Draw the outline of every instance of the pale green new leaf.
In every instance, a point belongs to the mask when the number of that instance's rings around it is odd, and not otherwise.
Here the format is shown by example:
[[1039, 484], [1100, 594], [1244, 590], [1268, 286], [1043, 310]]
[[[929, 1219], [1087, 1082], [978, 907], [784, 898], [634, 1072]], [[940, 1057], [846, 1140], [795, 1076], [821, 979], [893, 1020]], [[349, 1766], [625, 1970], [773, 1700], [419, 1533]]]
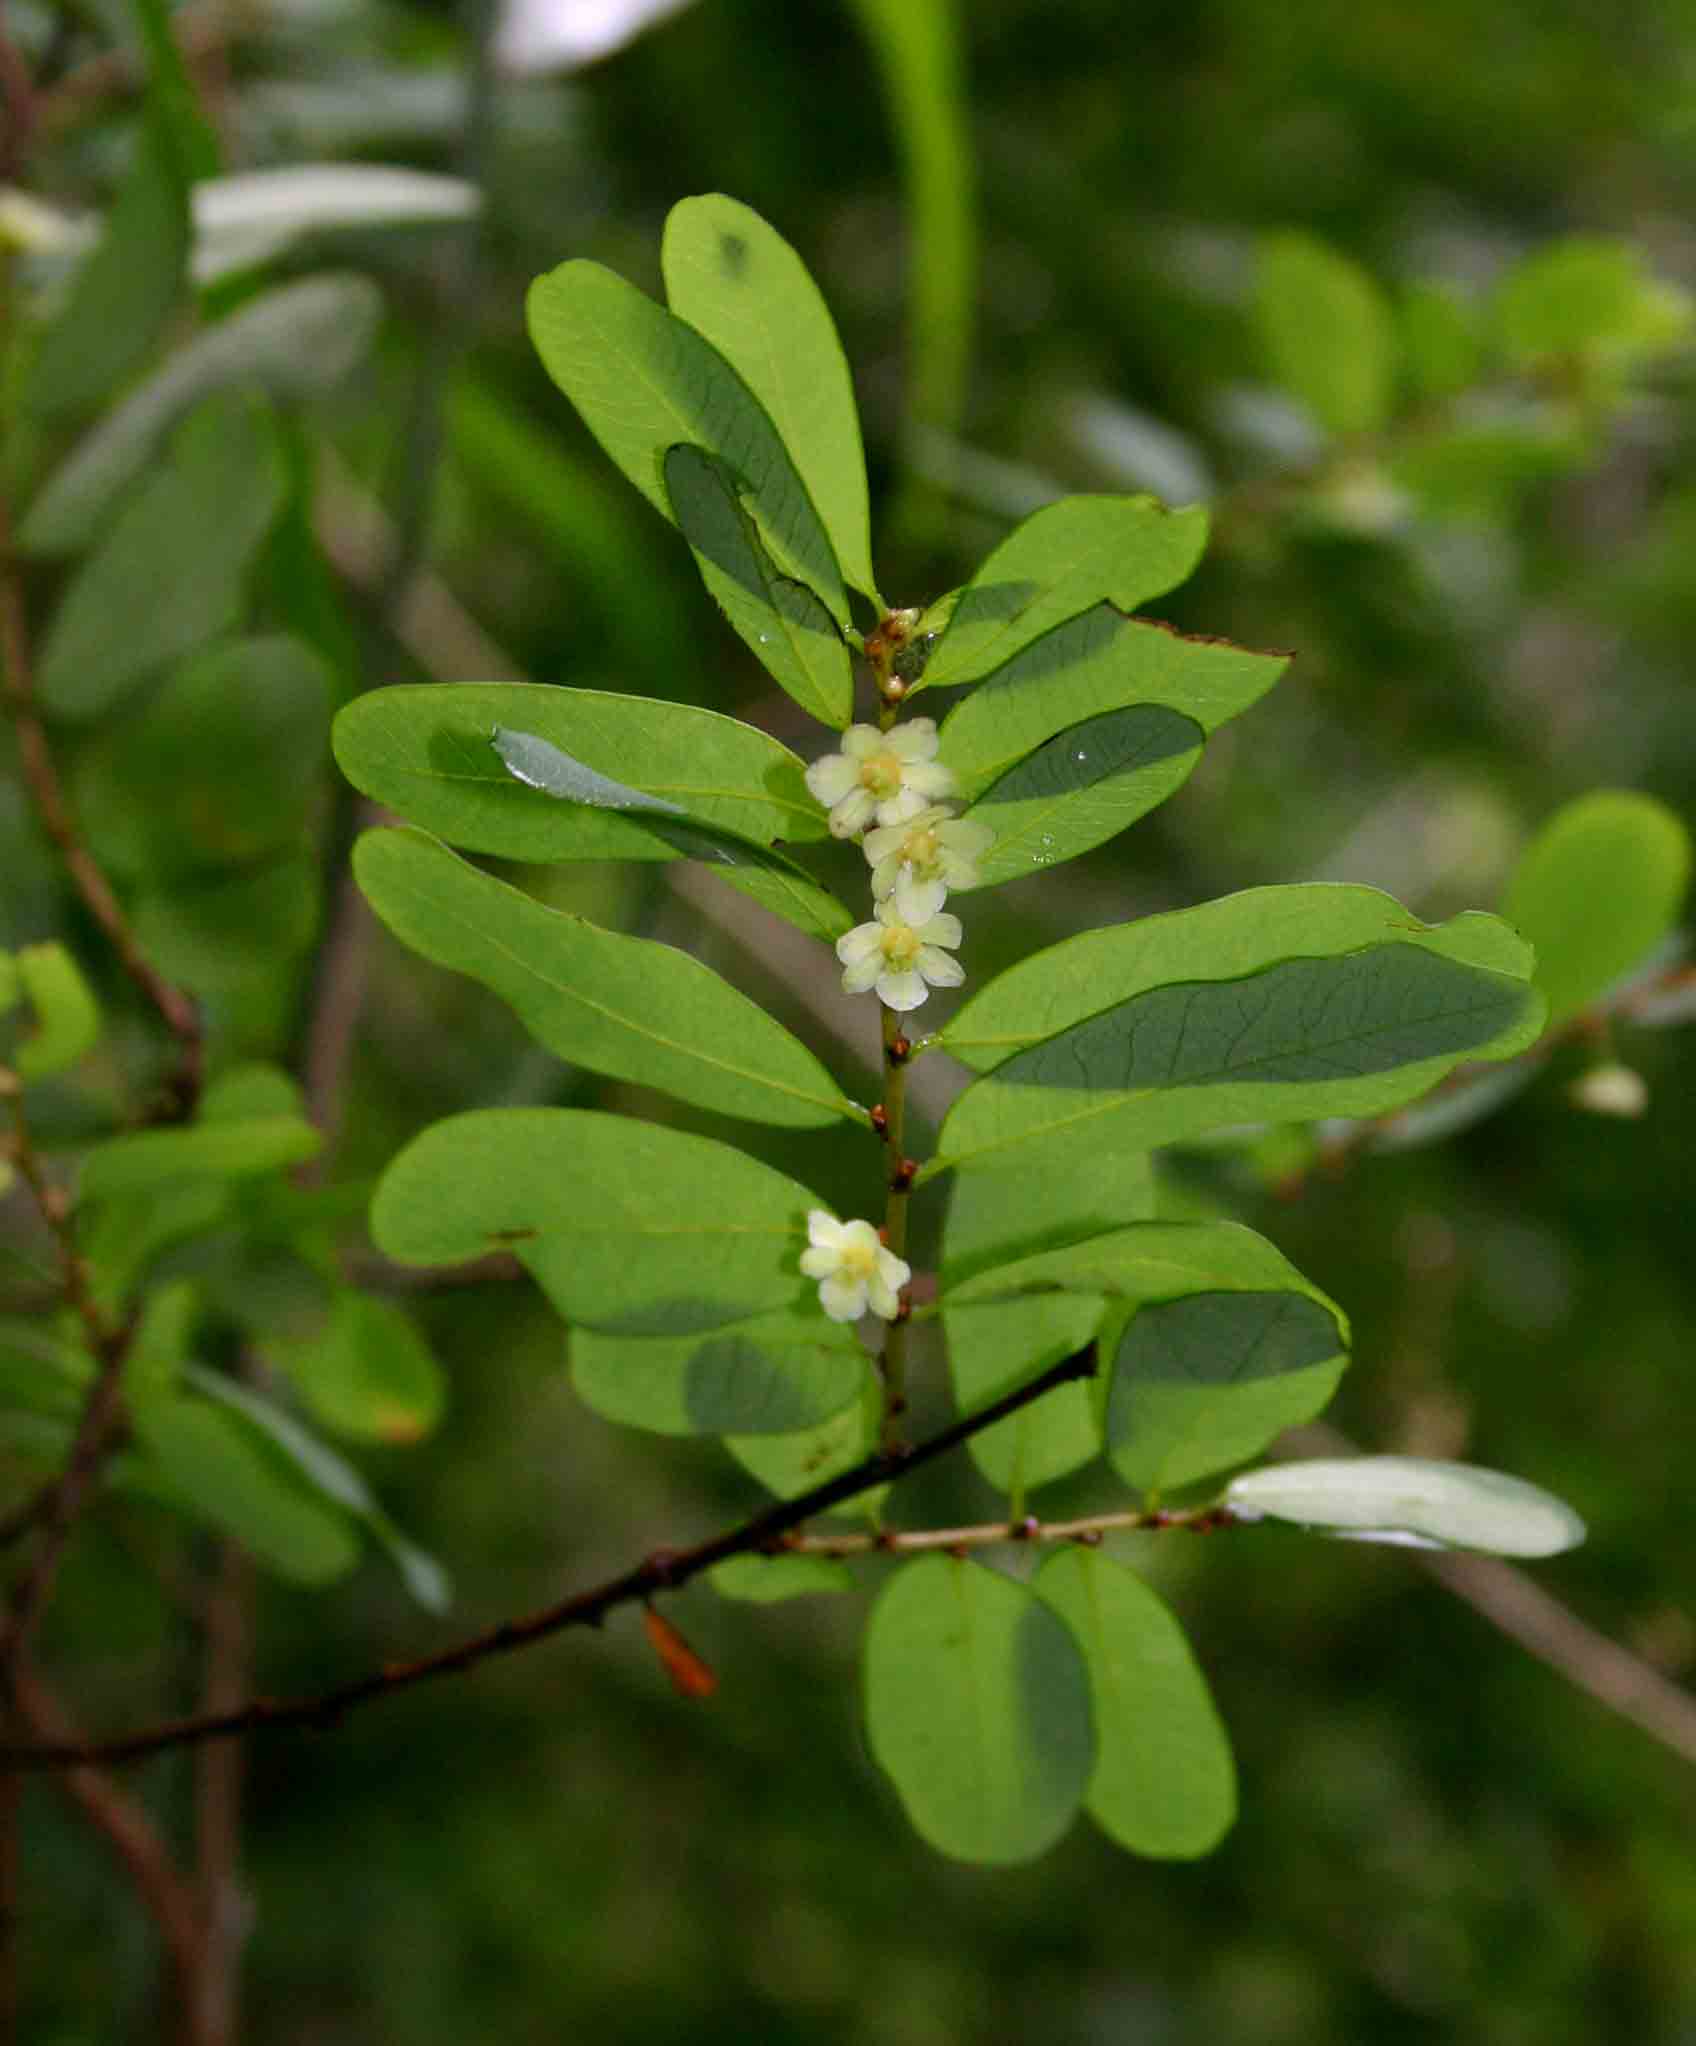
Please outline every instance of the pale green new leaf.
[[1188, 718], [1155, 704], [1143, 704], [1097, 716], [1056, 735], [988, 788], [966, 814], [995, 833], [995, 841], [978, 863], [978, 887], [988, 887], [1045, 869], [1100, 846], [1167, 798], [1187, 779], [1201, 755], [1204, 733]]
[[933, 1554], [898, 1571], [879, 1593], [864, 1640], [864, 1699], [868, 1741], [917, 1830], [938, 1850], [963, 1860], [1005, 1865], [1031, 1860], [1056, 1843], [1070, 1824], [1086, 1792], [1096, 1759], [1088, 1681], [1073, 1634], [1028, 1587], [972, 1562]]
[[87, 1152], [81, 1167], [80, 1193], [83, 1200], [109, 1200], [128, 1195], [154, 1193], [170, 1182], [189, 1178], [232, 1179], [252, 1177], [307, 1161], [322, 1147], [322, 1133], [296, 1114], [269, 1115], [207, 1119], [190, 1126], [129, 1131], [106, 1139]]
[[1541, 1022], [1542, 1002], [1529, 986], [1530, 951], [1505, 923], [1472, 913], [1429, 928], [1377, 890], [1316, 884], [1249, 891], [1202, 907], [1084, 934], [1010, 968], [964, 1007], [940, 1035], [942, 1046], [989, 1076], [967, 1090], [944, 1121], [940, 1154], [921, 1176], [982, 1160], [1015, 1164], [1014, 1147], [1036, 1141], [1144, 1150], [1236, 1123], [1380, 1114], [1422, 1094], [1464, 1058], [1505, 1058], [1534, 1040]]
[[991, 554], [959, 595], [939, 644], [930, 655], [919, 687], [944, 686], [974, 680], [1003, 667], [1020, 650], [1061, 624], [1105, 602], [1124, 614], [1173, 588], [1191, 574], [1205, 548], [1208, 516], [1202, 506], [1169, 512], [1151, 497], [1091, 495], [1062, 498], [1026, 518]]
[[571, 1339], [571, 1381], [584, 1402], [608, 1419], [665, 1434], [789, 1435], [825, 1422], [859, 1398], [867, 1361], [851, 1325], [831, 1323], [815, 1300], [808, 1306], [693, 1335], [647, 1337], [611, 1335], [588, 1329], [574, 1329]]
[[446, 1118], [423, 1131], [390, 1163], [370, 1210], [374, 1242], [387, 1255], [409, 1265], [459, 1264], [498, 1249], [510, 1251], [531, 1271], [567, 1322], [624, 1334], [681, 1334], [712, 1329], [774, 1311], [798, 1309], [817, 1293], [798, 1271], [808, 1210], [819, 1203], [809, 1189], [727, 1145], [683, 1131], [590, 1111], [544, 1108], [475, 1111]]
[[1266, 1516], [1345, 1538], [1422, 1547], [1452, 1547], [1525, 1558], [1550, 1556], [1574, 1547], [1585, 1538], [1584, 1522], [1565, 1503], [1534, 1485], [1489, 1469], [1447, 1461], [1387, 1456], [1290, 1462], [1243, 1474], [1226, 1489], [1226, 1506], [1246, 1521]]
[[1397, 371], [1397, 339], [1393, 312], [1372, 277], [1348, 257], [1303, 233], [1270, 236], [1261, 249], [1254, 309], [1271, 374], [1282, 387], [1303, 401], [1322, 426], [1338, 436], [1368, 433], [1383, 425], [1391, 410]]
[[683, 199], [668, 214], [662, 246], [663, 275], [671, 310], [701, 333], [739, 373], [778, 431], [832, 541], [846, 580], [875, 603], [879, 601], [871, 565], [869, 512], [864, 456], [851, 378], [834, 322], [811, 275], [789, 243], [752, 209], [720, 193]]
[[853, 1574], [842, 1561], [821, 1555], [787, 1554], [771, 1556], [747, 1555], [728, 1558], [707, 1572], [708, 1582], [717, 1593], [726, 1598], [758, 1604], [774, 1603], [805, 1595], [851, 1592], [856, 1588]]
[[814, 718], [840, 729], [852, 721], [853, 677], [849, 649], [830, 613], [808, 587], [777, 572], [762, 546], [757, 525], [744, 503], [744, 486], [725, 464], [696, 446], [678, 445], [664, 455], [664, 477], [674, 518], [691, 548], [706, 587], [740, 637], [784, 690]]
[[365, 834], [354, 848], [354, 875], [371, 905], [398, 938], [437, 964], [468, 975], [507, 1001], [537, 1041], [571, 1063], [650, 1086], [726, 1114], [787, 1127], [816, 1127], [864, 1114], [846, 1099], [815, 1056], [768, 1013], [700, 962], [671, 946], [601, 929], [581, 917], [552, 909], [474, 867], [419, 832], [379, 830]]
[[1048, 1557], [1037, 1576], [1034, 1590], [1065, 1622], [1083, 1655], [1088, 1677], [1096, 1741], [1096, 1760], [1085, 1807], [1113, 1840], [1133, 1852], [1157, 1858], [1186, 1859], [1208, 1853], [1231, 1827], [1236, 1811], [1235, 1772], [1229, 1742], [1207, 1686], [1176, 1618], [1147, 1583], [1097, 1551], [1070, 1546]]
[[361, 356], [374, 336], [381, 309], [380, 295], [369, 280], [354, 276], [321, 276], [285, 286], [253, 300], [176, 351], [161, 369], [90, 430], [32, 501], [18, 537], [21, 547], [34, 554], [68, 554], [88, 545], [114, 500], [143, 473], [176, 419], [209, 394], [233, 386], [256, 386], [276, 399], [300, 398], [334, 386]]
[[611, 271], [578, 258], [536, 279], [527, 296], [529, 331], [544, 365], [610, 457], [666, 518], [671, 515], [663, 472], [665, 452], [682, 442], [722, 457], [749, 484], [749, 503], [778, 571], [807, 586], [843, 626], [849, 617], [839, 567], [824, 526], [769, 416], [738, 373], [697, 331]]
[[1287, 657], [1250, 652], [1220, 640], [1189, 638], [1159, 624], [1126, 618], [1109, 605], [1098, 605], [1044, 636], [956, 704], [941, 725], [939, 757], [955, 771], [963, 796], [974, 799], [1048, 741], [1088, 721], [1136, 706], [1161, 706], [1195, 723], [1205, 734], [1249, 707], [1277, 680]]
[[69, 1069], [93, 1049], [100, 1036], [101, 1018], [95, 996], [77, 961], [61, 943], [51, 940], [20, 948], [8, 963], [34, 1015], [34, 1030], [19, 1041], [9, 1061], [24, 1081], [38, 1081]]
[[136, 685], [240, 622], [250, 571], [283, 502], [286, 480], [273, 426], [264, 408], [243, 392], [208, 399], [173, 441], [168, 462], [140, 486], [106, 536], [72, 578], [42, 647], [37, 689], [43, 707], [58, 718], [89, 719], [104, 715]]
[[1502, 914], [1529, 940], [1536, 953], [1536, 983], [1549, 1003], [1548, 1027], [1553, 1028], [1598, 998], [1652, 955], [1676, 926], [1691, 873], [1691, 838], [1679, 816], [1653, 798], [1626, 790], [1597, 790], [1565, 806], [1543, 826], [1522, 855], [1508, 886]]
[[765, 846], [777, 840], [816, 841], [828, 836], [825, 812], [805, 787], [803, 763], [780, 743], [739, 720], [692, 706], [596, 691], [528, 684], [474, 683], [389, 688], [369, 693], [346, 707], [332, 734], [337, 760], [356, 788], [450, 843], [474, 851], [520, 861], [599, 859], [666, 860], [679, 854], [655, 835], [648, 817], [571, 801], [516, 780], [491, 742], [497, 729], [532, 736], [602, 776], [687, 813], [686, 819]]

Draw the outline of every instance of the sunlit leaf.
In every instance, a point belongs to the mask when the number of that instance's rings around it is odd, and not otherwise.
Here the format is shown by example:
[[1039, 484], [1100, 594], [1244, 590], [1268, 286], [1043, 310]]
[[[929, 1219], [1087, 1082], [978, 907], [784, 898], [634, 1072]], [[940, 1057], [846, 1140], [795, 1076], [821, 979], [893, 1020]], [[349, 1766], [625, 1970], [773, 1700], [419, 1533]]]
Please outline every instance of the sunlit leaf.
[[739, 375], [695, 329], [598, 264], [578, 258], [536, 279], [528, 298], [530, 334], [544, 365], [611, 458], [665, 517], [672, 515], [662, 469], [666, 451], [682, 442], [722, 457], [748, 484], [748, 502], [778, 571], [808, 587], [842, 625], [848, 614], [838, 566], [828, 536], [772, 421]]
[[661, 249], [669, 308], [707, 338], [743, 379], [772, 420], [829, 535], [847, 581], [875, 601], [865, 464], [851, 379], [834, 322], [816, 285], [793, 248], [759, 214], [720, 193], [681, 200], [668, 215]]
[[[1105, 602], [1124, 614], [1173, 588], [1191, 573], [1205, 548], [1208, 516], [1201, 506], [1169, 512], [1148, 496], [1097, 496], [1066, 497], [1035, 512], [992, 552], [958, 598], [941, 640], [930, 656], [920, 687], [967, 682], [1001, 668], [1033, 640]], [[1088, 713], [1080, 710], [1062, 722], [1069, 723]]]
[[1292, 1462], [1249, 1472], [1233, 1480], [1226, 1493], [1226, 1505], [1242, 1519], [1270, 1517], [1351, 1539], [1430, 1547], [1453, 1547], [1527, 1558], [1555, 1555], [1582, 1542], [1586, 1532], [1582, 1519], [1560, 1500], [1523, 1480], [1481, 1467], [1445, 1461], [1386, 1456]]
[[1306, 234], [1288, 233], [1270, 237], [1262, 247], [1256, 287], [1255, 312], [1272, 377], [1303, 402], [1323, 427], [1338, 435], [1369, 433], [1383, 424], [1390, 413], [1397, 370], [1395, 327], [1390, 307], [1372, 277], [1349, 258]]
[[93, 1049], [100, 1036], [101, 1020], [96, 999], [76, 960], [62, 944], [51, 940], [20, 948], [11, 961], [16, 986], [27, 999], [34, 1018], [34, 1029], [17, 1043], [9, 1061], [25, 1081], [37, 1081], [69, 1069]]
[[1083, 1799], [1096, 1760], [1088, 1682], [1073, 1634], [1029, 1588], [972, 1562], [934, 1554], [901, 1569], [886, 1584], [873, 1607], [864, 1642], [864, 1701], [871, 1752], [892, 1780], [915, 1827], [935, 1848], [960, 1859], [1004, 1865], [1034, 1859], [1062, 1837]]
[[371, 1207], [376, 1246], [401, 1263], [423, 1265], [462, 1263], [496, 1249], [510, 1250], [529, 1268], [567, 1321], [616, 1334], [681, 1334], [717, 1328], [771, 1311], [797, 1309], [817, 1293], [798, 1271], [808, 1211], [818, 1200], [807, 1188], [723, 1143], [671, 1128], [589, 1111], [543, 1108], [476, 1111], [440, 1120], [415, 1138], [387, 1167]]
[[420, 832], [374, 831], [355, 846], [354, 873], [369, 902], [394, 933], [426, 958], [476, 979], [509, 1003], [535, 1039], [565, 1060], [658, 1089], [729, 1115], [790, 1127], [816, 1127], [863, 1114], [845, 1099], [814, 1055], [769, 1014], [700, 962], [673, 947], [601, 929], [579, 916], [551, 909], [471, 866]]
[[[1196, 744], [1189, 720], [1205, 734], [1252, 705], [1279, 677], [1287, 658], [1248, 651], [1220, 640], [1190, 638], [1155, 623], [1127, 619], [1109, 605], [1098, 605], [1046, 634], [957, 703], [941, 725], [940, 756], [956, 772], [963, 794], [973, 800], [1051, 740], [1114, 713], [1140, 708], [1144, 721], [1097, 729], [1172, 740], [1171, 752]], [[1163, 723], [1151, 714], [1156, 705], [1175, 715]]]
[[1065, 1622], [1084, 1655], [1095, 1729], [1096, 1759], [1085, 1807], [1112, 1839], [1135, 1853], [1161, 1858], [1190, 1858], [1210, 1852], [1234, 1821], [1236, 1805], [1235, 1774], [1228, 1738], [1178, 1621], [1155, 1592], [1136, 1575], [1094, 1550], [1070, 1547], [1050, 1555], [1035, 1578], [1035, 1591]]
[[853, 718], [853, 676], [849, 650], [829, 612], [809, 588], [776, 572], [761, 543], [757, 525], [744, 505], [741, 482], [722, 462], [698, 448], [680, 444], [664, 455], [664, 475], [673, 515], [691, 547], [704, 583], [735, 630], [786, 692], [817, 720], [841, 728]]

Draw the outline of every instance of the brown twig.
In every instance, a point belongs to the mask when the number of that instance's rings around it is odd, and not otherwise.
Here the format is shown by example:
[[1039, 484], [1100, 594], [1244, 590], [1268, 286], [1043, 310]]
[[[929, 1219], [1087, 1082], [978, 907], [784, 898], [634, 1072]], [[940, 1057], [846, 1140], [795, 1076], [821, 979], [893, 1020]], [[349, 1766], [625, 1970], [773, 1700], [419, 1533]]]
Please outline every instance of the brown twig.
[[490, 1658], [517, 1651], [571, 1627], [598, 1625], [612, 1610], [674, 1590], [733, 1555], [776, 1552], [787, 1535], [811, 1518], [931, 1462], [1061, 1385], [1094, 1376], [1096, 1361], [1093, 1344], [1049, 1368], [1037, 1378], [903, 1453], [878, 1452], [850, 1469], [690, 1549], [657, 1551], [628, 1571], [533, 1614], [509, 1620], [414, 1662], [392, 1663], [316, 1696], [281, 1701], [260, 1698], [231, 1711], [201, 1714], [95, 1744], [60, 1740], [0, 1749], [0, 1765], [31, 1769], [128, 1762], [169, 1749], [285, 1726], [327, 1730], [356, 1708], [436, 1679], [465, 1672]]
[[1128, 1509], [1063, 1521], [1042, 1522], [1034, 1516], [957, 1527], [788, 1536], [782, 1544], [782, 1552], [841, 1558], [874, 1553], [918, 1553], [1028, 1543], [1075, 1542], [1092, 1543], [1111, 1532], [1180, 1529], [1201, 1533], [1240, 1524], [1226, 1508], [1213, 1505], [1186, 1510]]
[[178, 1121], [190, 1119], [198, 1102], [203, 1072], [202, 1026], [196, 1002], [159, 972], [143, 951], [108, 880], [79, 835], [67, 801], [44, 724], [35, 705], [24, 593], [13, 554], [10, 507], [0, 490], [0, 670], [17, 738], [20, 768], [41, 825], [58, 850], [78, 895], [113, 947], [128, 977], [165, 1023], [178, 1047], [177, 1065], [168, 1082], [164, 1112], [155, 1120]]

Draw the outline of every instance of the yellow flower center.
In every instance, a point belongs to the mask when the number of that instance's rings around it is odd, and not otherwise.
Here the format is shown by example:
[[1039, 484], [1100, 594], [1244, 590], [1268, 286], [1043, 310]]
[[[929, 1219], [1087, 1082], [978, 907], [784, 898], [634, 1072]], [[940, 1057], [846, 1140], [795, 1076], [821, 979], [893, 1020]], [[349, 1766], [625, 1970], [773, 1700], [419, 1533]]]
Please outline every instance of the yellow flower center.
[[877, 1247], [860, 1244], [854, 1244], [843, 1248], [839, 1254], [839, 1276], [850, 1283], [869, 1280], [875, 1275], [877, 1263]]
[[938, 861], [940, 853], [940, 842], [935, 827], [926, 827], [910, 832], [903, 844], [903, 858], [917, 869], [922, 870], [934, 866]]
[[903, 764], [900, 757], [889, 751], [868, 756], [861, 765], [860, 778], [862, 785], [880, 800], [888, 800], [901, 791]]
[[887, 928], [882, 941], [883, 954], [888, 964], [898, 970], [909, 970], [918, 956], [922, 942], [917, 932], [905, 925], [898, 924]]

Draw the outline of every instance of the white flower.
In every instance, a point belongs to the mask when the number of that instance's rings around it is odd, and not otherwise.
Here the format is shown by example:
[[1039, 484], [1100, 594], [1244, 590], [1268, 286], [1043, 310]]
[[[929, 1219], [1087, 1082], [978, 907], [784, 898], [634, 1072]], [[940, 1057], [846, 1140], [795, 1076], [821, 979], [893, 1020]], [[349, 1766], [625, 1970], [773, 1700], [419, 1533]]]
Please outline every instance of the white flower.
[[808, 1211], [809, 1248], [800, 1257], [803, 1274], [819, 1281], [820, 1301], [828, 1317], [837, 1322], [855, 1321], [869, 1309], [885, 1320], [894, 1320], [899, 1312], [899, 1291], [911, 1278], [911, 1266], [882, 1246], [875, 1228], [868, 1220], [838, 1221], [824, 1209]]
[[961, 943], [962, 925], [953, 914], [934, 915], [916, 926], [903, 921], [893, 899], [877, 904], [875, 921], [859, 925], [837, 940], [836, 951], [844, 966], [843, 987], [847, 993], [860, 993], [875, 987], [881, 1003], [896, 1011], [914, 1010], [928, 998], [928, 986], [957, 986], [965, 979], [962, 967], [948, 952]]
[[979, 882], [977, 862], [993, 843], [994, 833], [982, 823], [952, 818], [943, 806], [931, 805], [905, 823], [876, 829], [867, 834], [862, 845], [872, 869], [873, 896], [881, 901], [892, 896], [904, 922], [913, 925], [925, 923], [941, 909], [950, 889], [969, 889]]
[[814, 796], [830, 809], [829, 828], [836, 838], [854, 837], [875, 818], [881, 826], [894, 826], [910, 820], [937, 799], [953, 794], [955, 783], [952, 771], [934, 759], [939, 745], [935, 720], [919, 717], [883, 733], [871, 725], [852, 725], [844, 735], [841, 752], [823, 756], [806, 770], [805, 779]]

